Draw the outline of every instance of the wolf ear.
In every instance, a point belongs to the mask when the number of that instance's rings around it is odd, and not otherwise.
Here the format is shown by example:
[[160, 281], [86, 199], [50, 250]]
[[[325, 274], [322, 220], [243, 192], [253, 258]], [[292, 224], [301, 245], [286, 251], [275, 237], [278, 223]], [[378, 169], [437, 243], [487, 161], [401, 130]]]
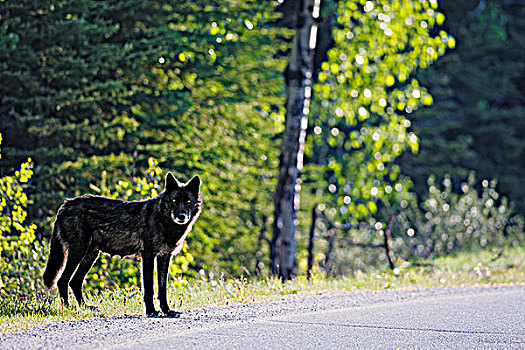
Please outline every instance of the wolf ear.
[[187, 190], [193, 193], [197, 196], [199, 194], [201, 181], [200, 182], [200, 177], [197, 175], [196, 175], [188, 182], [186, 186]]
[[165, 179], [165, 187], [166, 191], [170, 191], [176, 189], [177, 189], [182, 186], [181, 185], [179, 181], [175, 178], [171, 172], [168, 172]]

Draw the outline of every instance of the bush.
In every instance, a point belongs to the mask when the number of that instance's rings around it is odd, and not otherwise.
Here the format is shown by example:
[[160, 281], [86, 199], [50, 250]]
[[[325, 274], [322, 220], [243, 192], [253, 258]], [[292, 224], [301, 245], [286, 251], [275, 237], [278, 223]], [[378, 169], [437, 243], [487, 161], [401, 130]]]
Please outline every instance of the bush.
[[[2, 307], [11, 310], [25, 309], [29, 310], [34, 301], [46, 299], [49, 295], [44, 292], [42, 277], [45, 267], [49, 250], [49, 245], [47, 241], [35, 241], [35, 225], [26, 223], [28, 199], [25, 192], [25, 187], [32, 174], [30, 158], [27, 163], [23, 163], [20, 170], [15, 172], [14, 176], [8, 176], [0, 178], [0, 190], [2, 197], [0, 204], [0, 293], [2, 300]], [[99, 260], [90, 272], [90, 276], [86, 280], [86, 290], [99, 291], [105, 289], [119, 289], [140, 285], [140, 264], [137, 258], [128, 258], [111, 257], [101, 254]], [[163, 190], [163, 172], [158, 166], [157, 160], [149, 158], [149, 167], [141, 178], [134, 176], [130, 179], [123, 179], [108, 187], [104, 173], [100, 186], [91, 186], [93, 190], [104, 196], [129, 200], [139, 200], [153, 197]], [[184, 245], [182, 252], [174, 258], [169, 270], [172, 276], [188, 271], [188, 267], [193, 261], [193, 257]]]
[[41, 295], [44, 290], [44, 284], [42, 279], [47, 259], [47, 253], [49, 250], [49, 245], [47, 241], [40, 242], [36, 241], [31, 244], [27, 244], [20, 242], [13, 243], [13, 250], [7, 253], [5, 250], [0, 261], [0, 267], [1, 275], [0, 282], [1, 286], [0, 291], [2, 298], [15, 298], [19, 300], [29, 300], [32, 296]]
[[[24, 302], [15, 304], [24, 305], [30, 299], [40, 293], [43, 289], [42, 275], [45, 263], [44, 253], [47, 249], [47, 244], [35, 242], [35, 235], [36, 225], [26, 223], [28, 199], [25, 190], [30, 179], [33, 174], [31, 159], [21, 164], [20, 169], [14, 172], [14, 175], [5, 176], [0, 178], [0, 192], [1, 196], [0, 205], [0, 295], [2, 299], [2, 310], [6, 304], [16, 300]], [[2, 138], [0, 133], [0, 143]]]
[[[460, 193], [454, 192], [450, 177], [445, 177], [441, 187], [432, 176], [428, 180], [428, 193], [421, 199], [413, 192], [407, 192], [394, 201], [382, 204], [378, 217], [355, 224], [330, 223], [322, 218], [316, 223], [317, 239], [315, 245], [315, 260], [320, 264], [315, 269], [322, 268], [327, 275], [344, 275], [360, 270], [366, 271], [379, 266], [387, 266], [387, 259], [383, 245], [387, 222], [394, 216], [392, 231], [391, 247], [396, 258], [402, 258], [398, 262], [419, 257], [425, 259], [440, 255], [446, 255], [455, 251], [489, 250], [495, 248], [499, 250], [507, 246], [516, 246], [523, 244], [524, 228], [523, 218], [518, 215], [512, 216], [512, 206], [506, 198], [500, 196], [496, 190], [496, 182], [485, 180], [481, 182], [481, 191], [477, 191], [475, 177], [472, 173], [466, 182], [459, 185]], [[306, 254], [299, 262], [300, 269], [306, 270]]]
[[[112, 257], [102, 253], [97, 262], [86, 279], [86, 290], [98, 291], [106, 289], [116, 289], [127, 288], [140, 285], [140, 262], [138, 258], [130, 257]], [[112, 198], [118, 198], [124, 200], [142, 200], [155, 197], [164, 190], [164, 172], [158, 165], [158, 161], [153, 158], [149, 158], [148, 162], [149, 166], [143, 176], [133, 176], [129, 178], [124, 178], [111, 185], [107, 184], [105, 172], [103, 173], [101, 182], [98, 186], [94, 185], [90, 186], [94, 191], [101, 195]], [[174, 257], [170, 266], [170, 275], [173, 276], [184, 272], [188, 272], [189, 266], [193, 261], [193, 257], [188, 251], [185, 243], [182, 251], [175, 257]]]
[[452, 192], [452, 183], [449, 177], [445, 177], [442, 188], [437, 184], [432, 176], [428, 180], [428, 193], [419, 204], [414, 195], [411, 200], [403, 203], [397, 222], [397, 229], [398, 235], [395, 241], [395, 247], [404, 257], [417, 256], [426, 258], [447, 253], [456, 250], [486, 249], [492, 247], [501, 247], [508, 244], [517, 245], [522, 238], [523, 230], [523, 221], [521, 217], [517, 216], [512, 217], [512, 208], [507, 199], [500, 196], [496, 190], [496, 181], [483, 180], [481, 192], [477, 191], [475, 187], [476, 182], [474, 174], [470, 174], [467, 182], [460, 184], [461, 193]]

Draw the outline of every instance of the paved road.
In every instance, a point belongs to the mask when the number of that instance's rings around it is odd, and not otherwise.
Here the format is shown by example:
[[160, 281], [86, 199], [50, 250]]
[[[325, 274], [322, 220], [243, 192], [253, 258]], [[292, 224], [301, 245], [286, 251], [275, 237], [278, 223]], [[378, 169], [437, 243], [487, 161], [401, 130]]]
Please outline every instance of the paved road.
[[405, 301], [346, 309], [334, 310], [297, 315], [288, 315], [246, 324], [238, 324], [168, 336], [153, 342], [127, 344], [118, 348], [149, 349], [188, 349], [197, 348], [220, 349], [358, 349], [498, 349], [525, 349], [525, 291], [504, 291], [463, 296], [450, 296], [433, 299]]
[[135, 349], [365, 349], [525, 349], [525, 286], [487, 287], [467, 287], [441, 288], [417, 291], [406, 291], [350, 293], [280, 301], [276, 302], [216, 309], [205, 309], [186, 312], [180, 319], [149, 319], [142, 317], [67, 322], [35, 330], [16, 333], [0, 337], [0, 348], [90, 348]]

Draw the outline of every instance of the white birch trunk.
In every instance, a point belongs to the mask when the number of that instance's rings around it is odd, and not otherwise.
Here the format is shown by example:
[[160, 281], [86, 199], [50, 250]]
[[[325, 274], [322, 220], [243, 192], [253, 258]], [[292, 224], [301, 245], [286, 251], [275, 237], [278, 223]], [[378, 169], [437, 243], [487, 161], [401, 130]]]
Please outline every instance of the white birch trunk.
[[297, 223], [297, 217], [296, 213], [299, 208], [300, 182], [299, 176], [303, 165], [304, 144], [306, 135], [311, 94], [312, 66], [313, 54], [317, 33], [317, 26], [314, 19], [319, 16], [320, 0], [297, 0], [296, 7], [296, 33], [294, 38], [288, 66], [285, 73], [287, 86], [287, 99], [285, 129], [282, 140], [278, 183], [274, 196], [274, 228], [271, 253], [272, 267], [272, 273], [277, 274], [284, 280], [290, 279], [294, 275], [296, 246], [295, 241], [295, 234]]

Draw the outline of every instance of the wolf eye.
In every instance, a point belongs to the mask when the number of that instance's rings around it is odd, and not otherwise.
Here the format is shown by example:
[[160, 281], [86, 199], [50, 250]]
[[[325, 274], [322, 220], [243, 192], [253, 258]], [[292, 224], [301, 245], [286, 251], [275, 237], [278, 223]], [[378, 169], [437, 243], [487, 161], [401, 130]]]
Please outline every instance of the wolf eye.
[[191, 204], [191, 200], [187, 200], [187, 204]]

